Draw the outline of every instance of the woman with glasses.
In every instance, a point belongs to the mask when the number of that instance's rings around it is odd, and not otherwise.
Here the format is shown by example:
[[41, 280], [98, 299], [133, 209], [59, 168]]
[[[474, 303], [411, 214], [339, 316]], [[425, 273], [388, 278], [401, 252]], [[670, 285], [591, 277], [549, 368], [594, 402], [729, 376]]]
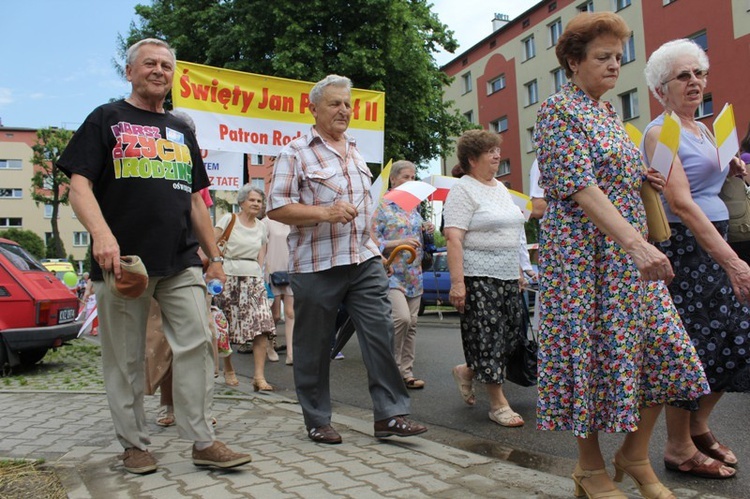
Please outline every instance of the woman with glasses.
[[[669, 288], [680, 316], [702, 362], [711, 390], [696, 403], [681, 403], [666, 407], [668, 436], [664, 460], [668, 469], [700, 477], [727, 478], [734, 476], [737, 459], [731, 450], [717, 441], [708, 425], [711, 412], [725, 391], [750, 392], [750, 311], [745, 305], [750, 299], [750, 268], [725, 241], [728, 227], [728, 210], [718, 195], [727, 175], [745, 175], [745, 163], [736, 157], [725, 171], [720, 169], [715, 141], [708, 128], [695, 118], [696, 111], [701, 104], [706, 86], [709, 62], [704, 50], [692, 41], [682, 39], [665, 43], [651, 55], [645, 70], [648, 85], [655, 98], [664, 106], [665, 114], [674, 112], [679, 118], [682, 128], [679, 147], [663, 195], [672, 237], [658, 246], [670, 260], [676, 275]], [[648, 162], [653, 157], [664, 120], [663, 113], [646, 127], [643, 147]]]
[[639, 191], [646, 178], [661, 189], [663, 177], [645, 174], [642, 155], [625, 131], [621, 118], [604, 95], [615, 87], [620, 71], [624, 43], [632, 32], [620, 16], [610, 12], [577, 14], [567, 25], [555, 48], [557, 57], [570, 81], [539, 107], [534, 136], [541, 179], [548, 205], [540, 226], [539, 272], [540, 277], [537, 427], [542, 430], [571, 431], [576, 438], [578, 460], [573, 473], [575, 495], [593, 498], [625, 498], [608, 473], [599, 442], [600, 432], [626, 434], [614, 457], [615, 482], [629, 474], [644, 498], [667, 499], [675, 497], [660, 481], [649, 462], [649, 442], [664, 403], [696, 399], [709, 392], [700, 362], [681, 323], [666, 286], [674, 275], [668, 258], [647, 241], [646, 215]]
[[474, 380], [484, 384], [490, 401], [489, 419], [502, 426], [517, 427], [524, 425], [524, 419], [511, 408], [503, 392], [504, 370], [509, 354], [513, 352], [518, 342], [523, 322], [519, 281], [521, 277], [519, 251], [521, 233], [524, 229], [524, 216], [514, 203], [506, 187], [495, 179], [500, 163], [500, 135], [484, 130], [469, 130], [458, 139], [457, 150], [461, 178], [450, 190], [443, 209], [448, 264], [451, 281], [449, 301], [459, 310], [463, 350], [466, 363], [453, 367], [453, 375], [465, 404], [474, 406], [476, 400], [473, 387]]

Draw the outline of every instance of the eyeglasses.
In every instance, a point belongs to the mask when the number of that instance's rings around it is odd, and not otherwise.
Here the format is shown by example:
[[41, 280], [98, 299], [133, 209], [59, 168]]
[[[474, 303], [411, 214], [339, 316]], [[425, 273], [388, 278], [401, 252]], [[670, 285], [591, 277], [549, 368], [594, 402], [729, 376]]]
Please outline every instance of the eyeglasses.
[[662, 84], [666, 84], [674, 80], [677, 80], [681, 82], [687, 82], [691, 80], [694, 75], [698, 80], [702, 80], [706, 78], [708, 74], [708, 70], [697, 69], [695, 70], [688, 70], [680, 72], [679, 74], [672, 78], [663, 82]]
[[497, 147], [496, 147], [487, 151], [488, 154], [492, 156], [499, 155], [501, 154], [501, 148]]

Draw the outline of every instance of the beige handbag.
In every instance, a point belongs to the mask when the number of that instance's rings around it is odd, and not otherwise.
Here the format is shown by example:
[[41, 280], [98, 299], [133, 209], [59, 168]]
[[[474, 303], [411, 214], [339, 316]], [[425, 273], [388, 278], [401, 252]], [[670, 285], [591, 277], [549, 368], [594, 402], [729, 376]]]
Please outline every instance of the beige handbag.
[[645, 178], [641, 190], [641, 195], [644, 206], [646, 212], [648, 229], [648, 241], [656, 243], [663, 242], [669, 239], [671, 235], [671, 230], [662, 204], [660, 195]]

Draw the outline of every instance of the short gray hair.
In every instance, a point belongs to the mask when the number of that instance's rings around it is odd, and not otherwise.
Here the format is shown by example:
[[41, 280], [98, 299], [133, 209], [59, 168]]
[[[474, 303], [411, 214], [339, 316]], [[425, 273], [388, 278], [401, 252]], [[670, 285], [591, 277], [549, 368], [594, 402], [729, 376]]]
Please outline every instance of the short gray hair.
[[400, 160], [392, 163], [389, 179], [395, 178], [400, 174], [403, 169], [409, 168], [413, 169], [416, 174], [416, 166], [411, 162], [407, 160]]
[[143, 45], [156, 45], [168, 49], [172, 55], [173, 63], [176, 63], [176, 51], [166, 42], [156, 38], [146, 38], [135, 43], [128, 48], [126, 54], [126, 65], [132, 65], [136, 60], [138, 52]]
[[351, 80], [347, 77], [331, 74], [326, 77], [315, 84], [309, 94], [310, 102], [317, 105], [321, 99], [325, 88], [329, 86], [344, 87], [351, 93], [352, 84]]
[[258, 193], [261, 197], [264, 207], [265, 205], [265, 192], [249, 183], [245, 183], [238, 191], [238, 196], [237, 200], [238, 204], [242, 204], [244, 202], [248, 199], [250, 193], [254, 192]]
[[670, 78], [674, 63], [678, 58], [686, 55], [694, 57], [698, 62], [701, 70], [709, 70], [709, 60], [704, 50], [698, 44], [691, 40], [687, 39], [677, 39], [665, 43], [652, 53], [648, 60], [644, 71], [648, 87], [657, 100], [663, 105], [664, 101], [662, 97], [657, 94], [656, 90], [664, 86], [664, 82]]

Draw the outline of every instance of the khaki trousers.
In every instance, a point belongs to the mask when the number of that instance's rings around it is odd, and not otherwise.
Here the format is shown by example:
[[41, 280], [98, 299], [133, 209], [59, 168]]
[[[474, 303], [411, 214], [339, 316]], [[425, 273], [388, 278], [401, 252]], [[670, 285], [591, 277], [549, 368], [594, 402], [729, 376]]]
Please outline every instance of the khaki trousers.
[[389, 297], [392, 307], [392, 316], [394, 327], [394, 356], [402, 378], [407, 379], [413, 377], [413, 366], [415, 357], [416, 337], [416, 330], [421, 296], [407, 298], [402, 291], [398, 289], [392, 288], [389, 291]]

